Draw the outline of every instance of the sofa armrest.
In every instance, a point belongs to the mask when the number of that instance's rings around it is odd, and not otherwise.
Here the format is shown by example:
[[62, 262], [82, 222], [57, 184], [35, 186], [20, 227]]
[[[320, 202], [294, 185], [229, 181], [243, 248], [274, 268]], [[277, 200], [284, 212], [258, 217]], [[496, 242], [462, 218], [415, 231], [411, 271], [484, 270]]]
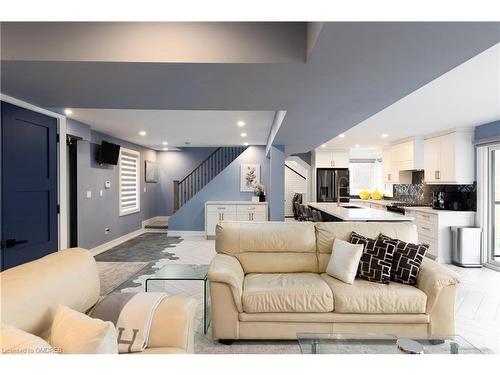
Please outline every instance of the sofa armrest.
[[456, 288], [460, 281], [459, 275], [455, 272], [446, 267], [435, 262], [427, 258], [424, 258], [417, 280], [417, 287], [426, 293], [427, 297], [427, 305], [426, 312], [430, 314], [439, 302], [439, 298], [441, 293], [444, 288], [451, 287]]
[[167, 347], [180, 349], [187, 353], [194, 353], [194, 320], [196, 311], [198, 307], [198, 303], [195, 299], [180, 297], [170, 297], [162, 300], [160, 304], [157, 308], [153, 317], [149, 339], [148, 348], [163, 348]]
[[217, 254], [211, 262], [208, 273], [208, 280], [212, 282], [217, 282], [227, 284], [230, 288], [236, 307], [239, 312], [243, 312], [242, 301], [243, 283], [245, 275], [240, 263], [235, 257], [223, 254]]

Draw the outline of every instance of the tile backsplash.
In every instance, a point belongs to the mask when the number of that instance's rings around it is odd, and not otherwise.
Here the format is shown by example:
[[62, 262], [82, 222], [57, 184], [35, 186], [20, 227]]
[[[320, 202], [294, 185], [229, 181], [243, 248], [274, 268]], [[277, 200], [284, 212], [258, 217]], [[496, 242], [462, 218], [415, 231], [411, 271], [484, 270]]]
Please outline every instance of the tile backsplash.
[[441, 191], [450, 192], [464, 192], [471, 193], [470, 195], [469, 206], [471, 210], [476, 210], [476, 183], [468, 185], [429, 185], [424, 183], [422, 178], [418, 176], [414, 176], [412, 180], [420, 183], [404, 184], [393, 184], [393, 199], [399, 201], [423, 204], [431, 205], [432, 203], [433, 192]]

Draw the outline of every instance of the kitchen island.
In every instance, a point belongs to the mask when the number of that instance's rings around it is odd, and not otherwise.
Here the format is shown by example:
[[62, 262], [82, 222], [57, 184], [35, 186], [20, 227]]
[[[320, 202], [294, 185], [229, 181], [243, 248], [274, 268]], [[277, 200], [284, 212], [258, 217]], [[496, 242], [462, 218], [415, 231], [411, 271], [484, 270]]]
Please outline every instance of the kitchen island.
[[326, 221], [360, 221], [364, 222], [371, 221], [378, 221], [383, 222], [388, 221], [392, 222], [397, 221], [414, 221], [414, 217], [399, 214], [386, 211], [364, 207], [355, 204], [343, 203], [339, 208], [336, 203], [308, 202], [307, 205], [313, 209], [319, 210]]

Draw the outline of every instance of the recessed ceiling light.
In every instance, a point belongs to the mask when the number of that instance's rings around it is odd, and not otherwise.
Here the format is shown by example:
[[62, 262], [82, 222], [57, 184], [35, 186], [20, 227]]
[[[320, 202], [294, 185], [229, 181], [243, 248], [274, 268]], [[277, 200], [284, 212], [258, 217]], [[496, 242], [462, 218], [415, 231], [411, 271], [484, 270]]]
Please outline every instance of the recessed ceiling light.
[[354, 147], [358, 148], [361, 146], [359, 144], [355, 144]]
[[240, 120], [240, 121], [237, 122], [237, 126], [239, 127], [243, 127], [245, 126], [245, 122]]
[[339, 134], [340, 139], [341, 138], [344, 138], [346, 136], [344, 135], [346, 134], [343, 133]]
[[240, 136], [242, 137], [246, 137], [247, 135], [247, 133], [241, 133]]
[[387, 138], [388, 136], [389, 135], [385, 133], [380, 136], [383, 138]]
[[164, 145], [168, 145], [168, 142], [165, 141], [161, 143]]
[[66, 109], [65, 108], [64, 113], [69, 116], [70, 115], [73, 113], [71, 109]]
[[248, 142], [244, 142], [244, 146], [248, 146], [250, 144]]
[[145, 136], [147, 133], [144, 131], [140, 131], [139, 134], [141, 136]]
[[326, 144], [322, 144], [321, 147], [324, 148], [326, 147]]
[[164, 146], [163, 151], [168, 151], [168, 149], [169, 148], [165, 147]]

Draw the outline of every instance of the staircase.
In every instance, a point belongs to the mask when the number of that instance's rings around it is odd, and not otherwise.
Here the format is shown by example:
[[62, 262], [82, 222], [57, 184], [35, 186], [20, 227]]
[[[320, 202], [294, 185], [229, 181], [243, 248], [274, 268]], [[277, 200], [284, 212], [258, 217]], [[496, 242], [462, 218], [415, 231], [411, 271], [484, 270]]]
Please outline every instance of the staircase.
[[213, 152], [190, 173], [183, 179], [179, 181], [177, 180], [173, 182], [174, 184], [174, 213], [195, 195], [243, 152], [247, 147], [219, 147]]

